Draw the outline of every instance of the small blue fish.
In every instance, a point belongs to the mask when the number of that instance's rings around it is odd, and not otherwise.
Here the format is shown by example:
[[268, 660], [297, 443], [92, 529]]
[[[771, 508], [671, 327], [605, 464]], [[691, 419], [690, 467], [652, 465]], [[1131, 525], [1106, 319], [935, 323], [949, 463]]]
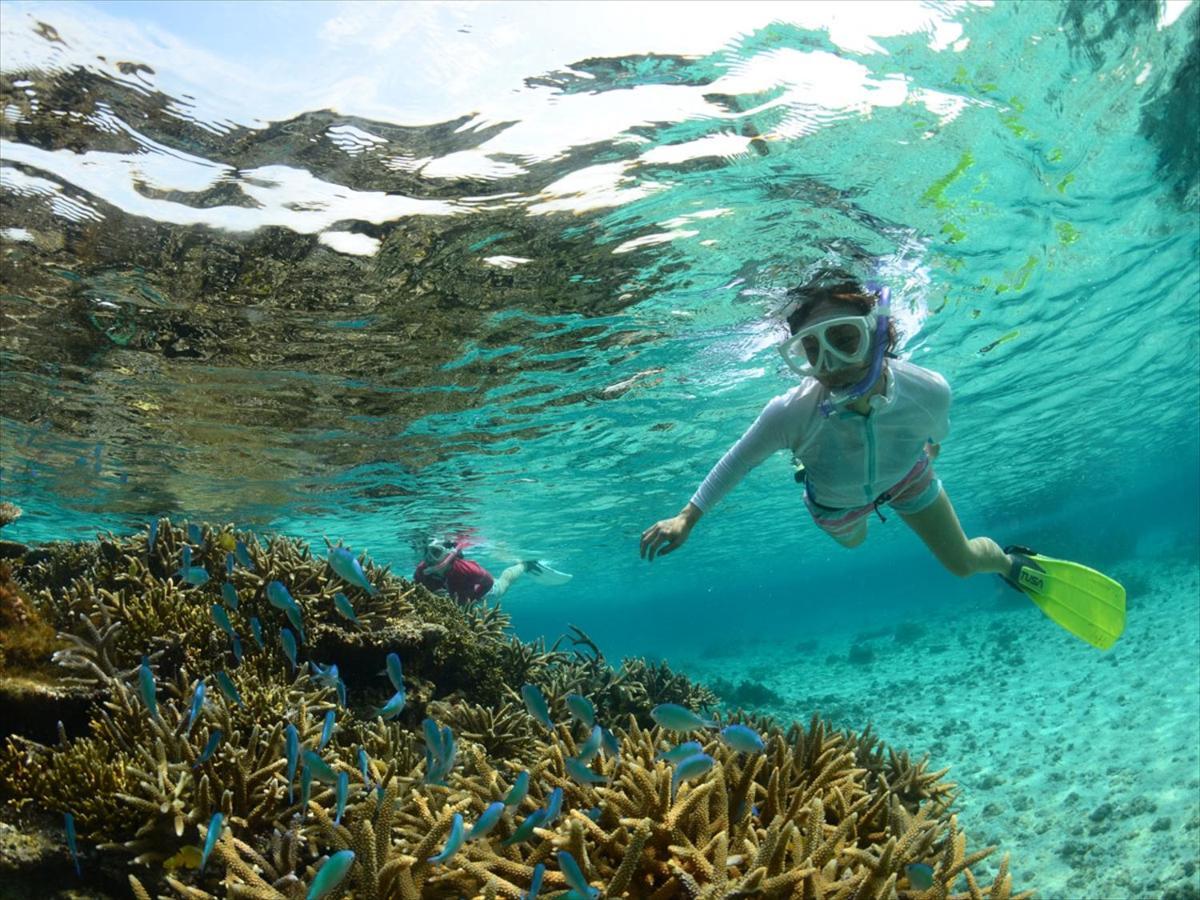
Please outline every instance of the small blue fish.
[[223, 813], [217, 812], [213, 814], [208, 827], [207, 834], [202, 854], [200, 868], [202, 873], [208, 858], [213, 848], [216, 844], [222, 832], [223, 820]]
[[606, 777], [595, 772], [591, 769], [580, 759], [569, 757], [563, 762], [568, 773], [574, 780], [583, 785], [605, 783], [609, 780]]
[[265, 645], [263, 640], [261, 623], [257, 617], [250, 617], [250, 622], [251, 632], [256, 644], [258, 645], [259, 649], [263, 649]]
[[211, 609], [211, 613], [214, 620], [223, 631], [231, 637], [236, 637], [236, 633], [233, 628], [232, 624], [224, 607], [218, 604], [212, 604]]
[[295, 628], [298, 638], [300, 644], [304, 644], [306, 640], [302, 622], [301, 611], [297, 605], [286, 610], [286, 616], [290, 624]]
[[344, 879], [348, 873], [355, 859], [355, 853], [350, 850], [343, 850], [332, 855], [323, 863], [312, 881], [306, 900], [321, 900], [337, 887]]
[[199, 526], [190, 522], [186, 528], [187, 536], [189, 543], [198, 545], [202, 544], [203, 538], [202, 532]]
[[464, 834], [463, 821], [461, 813], [455, 813], [453, 818], [449, 835], [441, 851], [437, 854], [428, 858], [429, 863], [442, 863], [451, 858], [460, 848], [464, 840]]
[[147, 545], [147, 550], [152, 551], [155, 545], [159, 526], [158, 518], [152, 520], [149, 526]]
[[563, 800], [563, 789], [560, 787], [556, 787], [549, 796], [546, 808], [545, 807], [546, 815], [544, 819], [544, 827], [550, 828], [560, 814]]
[[309, 665], [312, 672], [312, 678], [313, 682], [320, 686], [327, 687], [336, 687], [340, 680], [338, 668], [336, 664], [331, 664], [327, 666], [323, 666], [315, 661], [310, 661]]
[[182, 548], [181, 555], [181, 570], [185, 570], [191, 566], [192, 560], [192, 548], [186, 545]]
[[672, 797], [681, 782], [688, 781], [701, 777], [712, 769], [714, 761], [708, 754], [699, 753], [680, 761], [673, 774], [671, 784]]
[[318, 750], [323, 750], [332, 736], [336, 719], [336, 714], [334, 710], [328, 710], [325, 716], [321, 735], [318, 746]]
[[659, 753], [655, 758], [658, 760], [665, 760], [671, 764], [675, 764], [689, 757], [703, 752], [703, 747], [698, 741], [688, 741], [675, 747], [670, 750]]
[[338, 592], [334, 594], [334, 603], [336, 611], [343, 617], [355, 624], [360, 624], [350, 601], [344, 593]]
[[231, 639], [231, 647], [235, 662], [235, 665], [240, 666], [243, 658], [243, 650], [242, 645], [238, 636], [234, 635]]
[[203, 679], [198, 682], [194, 691], [187, 723], [184, 734], [189, 735], [191, 730], [203, 707], [206, 687]]
[[381, 707], [374, 711], [373, 715], [382, 717], [386, 720], [393, 719], [401, 713], [406, 703], [406, 692], [402, 689], [394, 694], [390, 700]]
[[306, 749], [303, 753], [304, 764], [318, 780], [330, 784], [336, 784], [337, 774], [316, 752]]
[[336, 683], [336, 687], [339, 705], [345, 709], [347, 706], [347, 700], [346, 689], [344, 681], [339, 678]]
[[747, 726], [740, 724], [732, 724], [722, 728], [719, 734], [720, 740], [735, 751], [747, 753], [763, 752], [765, 746], [763, 740], [759, 734]]
[[336, 793], [336, 807], [335, 824], [339, 824], [345, 809], [348, 795], [348, 773], [344, 771], [340, 771], [337, 776]]
[[679, 704], [659, 704], [650, 711], [651, 718], [664, 729], [683, 732], [713, 727], [713, 722], [705, 720], [690, 710]]
[[584, 812], [584, 815], [596, 823], [602, 814], [602, 809], [598, 806], [593, 806]]
[[223, 600], [229, 608], [236, 611], [239, 605], [239, 599], [237, 591], [234, 585], [230, 582], [226, 581], [222, 586], [221, 592]]
[[312, 770], [306, 762], [302, 767], [301, 772], [301, 804], [304, 816], [307, 814], [307, 808], [311, 794], [311, 787], [313, 776]]
[[138, 674], [139, 678], [139, 689], [142, 700], [153, 718], [158, 718], [158, 712], [156, 698], [156, 684], [146, 656], [143, 656]]
[[280, 641], [286, 656], [290, 663], [293, 673], [297, 667], [297, 649], [295, 637], [288, 628], [280, 628]]
[[245, 543], [241, 540], [237, 540], [235, 546], [235, 555], [238, 562], [245, 568], [251, 571], [255, 571], [255, 567], [249, 555], [248, 549]]
[[596, 725], [592, 727], [591, 734], [580, 750], [578, 756], [578, 760], [585, 765], [590, 764], [591, 760], [598, 754], [602, 744], [603, 738], [602, 726]]
[[520, 691], [526, 707], [531, 716], [549, 730], [553, 730], [554, 726], [550, 718], [548, 705], [544, 696], [538, 687], [532, 684], [526, 684], [521, 687]]
[[80, 859], [77, 850], [75, 825], [73, 814], [69, 812], [64, 814], [64, 821], [67, 844], [72, 858], [77, 875], [77, 877], [81, 877], [81, 868]]
[[471, 828], [464, 839], [469, 842], [484, 837], [491, 832], [499, 821], [505, 809], [505, 804], [501, 801], [497, 801], [490, 804]]
[[608, 728], [602, 728], [602, 742], [605, 754], [619, 761], [620, 757], [619, 742], [615, 735]]
[[299, 739], [298, 732], [294, 724], [289, 723], [285, 730], [285, 748], [288, 782], [289, 804], [294, 803], [294, 793], [293, 788], [299, 755]]
[[599, 890], [591, 886], [587, 881], [572, 855], [567, 850], [561, 850], [557, 853], [560, 869], [569, 886], [574, 890], [585, 897], [594, 898], [599, 896]]
[[232, 576], [235, 566], [235, 559], [233, 554], [227, 551], [225, 558], [225, 569], [227, 578]]
[[423, 721], [423, 729], [427, 747], [426, 756], [426, 783], [444, 785], [446, 777], [453, 768], [457, 750], [457, 745], [450, 726], [438, 727], [430, 718]]
[[291, 607], [296, 606], [295, 602], [287, 588], [283, 583], [277, 580], [274, 580], [268, 583], [266, 590], [266, 596], [271, 605], [285, 612]]
[[401, 661], [397, 653], [389, 653], [386, 660], [386, 670], [389, 678], [394, 688], [398, 691], [403, 691], [405, 688], [403, 677]]
[[195, 586], [201, 586], [209, 581], [209, 576], [206, 570], [202, 567], [188, 567], [180, 571], [181, 579], [188, 584]]
[[449, 725], [444, 725], [441, 729], [441, 751], [440, 758], [442, 761], [444, 774], [448, 774], [453, 767], [457, 751], [457, 743], [455, 738]]
[[335, 573], [348, 583], [366, 590], [370, 596], [375, 596], [379, 591], [368, 580], [359, 562], [345, 547], [332, 548], [329, 554], [328, 561]]
[[218, 686], [226, 697], [237, 705], [242, 707], [243, 703], [239, 693], [234, 683], [228, 674], [224, 670], [214, 673]]
[[422, 729], [425, 742], [428, 750], [434, 754], [439, 754], [441, 744], [440, 729], [436, 722], [431, 718], [425, 718], [422, 723]]
[[545, 867], [543, 863], [538, 863], [534, 868], [531, 875], [531, 882], [529, 891], [524, 896], [524, 900], [536, 900], [537, 896], [540, 891], [545, 871]]
[[545, 821], [547, 814], [545, 809], [539, 808], [526, 817], [521, 824], [515, 830], [512, 835], [500, 842], [502, 847], [506, 847], [525, 840], [532, 836], [535, 828]]
[[586, 727], [591, 728], [595, 725], [595, 713], [593, 705], [587, 698], [581, 695], [572, 693], [565, 696], [565, 703], [572, 715]]
[[516, 778], [512, 787], [504, 799], [504, 804], [508, 809], [513, 810], [517, 809], [527, 795], [530, 782], [530, 776], [528, 770], [523, 770]]
[[210, 733], [208, 741], [193, 766], [193, 768], [197, 768], [205, 763], [212, 756], [220, 742], [222, 735], [221, 730], [215, 730]]
[[358, 751], [358, 758], [360, 769], [365, 787], [370, 790], [373, 785], [370, 775], [370, 764], [369, 757], [365, 749], [360, 747]]
[[934, 880], [934, 870], [932, 866], [924, 863], [914, 863], [906, 866], [905, 871], [913, 888], [920, 890], [925, 890], [933, 886]]

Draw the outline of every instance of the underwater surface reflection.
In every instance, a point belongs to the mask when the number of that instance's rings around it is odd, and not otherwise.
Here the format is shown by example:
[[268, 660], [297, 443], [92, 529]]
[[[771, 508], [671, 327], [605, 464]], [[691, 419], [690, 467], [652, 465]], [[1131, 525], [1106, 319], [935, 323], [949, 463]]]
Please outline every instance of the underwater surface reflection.
[[[478, 708], [453, 712], [455, 740], [480, 731], [528, 677], [529, 649], [578, 627], [613, 660], [636, 653], [645, 682], [691, 693], [653, 666], [661, 659], [789, 722], [821, 711], [839, 728], [880, 727], [883, 740], [964, 765], [965, 806], [1012, 857], [1017, 880], [1051, 896], [1193, 894], [1200, 788], [1191, 777], [1200, 744], [1200, 659], [1192, 622], [1200, 505], [1200, 220], [1197, 3], [818, 3], [0, 3], [0, 498], [25, 510], [2, 535], [14, 547], [110, 536], [104, 589], [121, 593], [118, 557], [170, 597], [204, 598], [196, 609], [133, 633], [203, 634], [196, 652], [121, 644], [116, 728], [175, 748], [198, 677], [217, 696], [213, 657], [251, 663], [269, 689], [207, 730], [252, 752], [232, 728], [282, 728], [274, 714], [298, 702], [286, 684], [310, 658], [369, 688], [334, 746], [355, 785], [377, 786], [353, 751], [365, 746], [451, 771], [455, 757], [441, 732], [420, 737], [416, 712], [461, 688]], [[890, 285], [902, 358], [941, 373], [952, 387], [951, 429], [937, 467], [968, 532], [1026, 542], [1116, 573], [1129, 589], [1130, 630], [1104, 662], [1059, 651], [1024, 598], [945, 575], [898, 520], [873, 524], [869, 547], [849, 554], [811, 526], [787, 459], [772, 456], [721, 504], [680, 554], [647, 566], [636, 554], [643, 528], [675, 511], [768, 400], [796, 383], [778, 354], [784, 293], [821, 265], [840, 265]], [[275, 578], [219, 577], [230, 549], [190, 540], [185, 522], [232, 541], [283, 534], [326, 556], [325, 539], [349, 545], [373, 574], [410, 575], [430, 537], [454, 535], [494, 574], [530, 559], [574, 575], [568, 587], [524, 576], [504, 599], [507, 628], [433, 605], [411, 612], [399, 578], [384, 593], [413, 653], [430, 623], [513, 639], [502, 678], [458, 685], [444, 659], [412, 662], [406, 728], [371, 723], [403, 687], [381, 677], [387, 641], [331, 658], [359, 598], [323, 569], [298, 586], [303, 549], [271, 548]], [[1113, 797], [1057, 785], [1065, 760], [1044, 764], [1035, 735], [1055, 732], [1060, 757], [1105, 729], [1124, 754], [1137, 730], [1160, 757], [1118, 755]], [[214, 804], [188, 806], [186, 873], [211, 862]], [[59, 591], [83, 570], [72, 552], [20, 588]], [[622, 698], [605, 712], [649, 726], [647, 697]], [[308, 648], [293, 618], [313, 615], [333, 638]], [[1009, 796], [984, 800], [1002, 760], [1014, 760]], [[290, 720], [311, 750], [324, 721], [309, 711]], [[335, 707], [337, 675], [320, 668], [320, 714]], [[142, 671], [152, 676], [166, 720], [137, 695]], [[624, 857], [611, 847], [583, 876], [615, 873]], [[60, 598], [45, 628], [62, 628], [80, 612]], [[1098, 875], [1105, 834], [1126, 854]], [[585, 832], [593, 793], [567, 798]], [[912, 891], [926, 873], [903, 872], [892, 887]], [[502, 716], [523, 743], [539, 727]], [[1163, 831], [1170, 859], [1156, 863], [1149, 848]], [[855, 751], [879, 768], [869, 733]], [[1109, 803], [1081, 832], [1055, 836]], [[999, 855], [978, 870], [1000, 882]], [[323, 789], [337, 807], [338, 772]], [[956, 701], [949, 683], [977, 686]]]

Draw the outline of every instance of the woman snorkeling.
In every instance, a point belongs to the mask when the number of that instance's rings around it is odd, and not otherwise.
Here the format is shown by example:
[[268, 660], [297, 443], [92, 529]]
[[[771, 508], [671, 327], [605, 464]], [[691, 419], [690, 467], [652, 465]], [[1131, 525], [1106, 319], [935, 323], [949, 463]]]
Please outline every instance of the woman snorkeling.
[[804, 481], [804, 501], [816, 524], [846, 548], [856, 547], [865, 540], [870, 517], [890, 505], [948, 571], [962, 578], [981, 573], [996, 573], [1034, 598], [1053, 619], [1097, 646], [1110, 645], [1120, 631], [1112, 613], [1100, 625], [1105, 634], [1096, 638], [1082, 625], [1068, 624], [1041, 601], [1071, 609], [1062, 615], [1096, 619], [1091, 597], [1079, 597], [1079, 570], [1104, 579], [1101, 606], [1115, 605], [1111, 585], [1120, 590], [1120, 628], [1124, 622], [1124, 591], [1114, 582], [1080, 565], [1044, 558], [1021, 546], [1004, 548], [988, 536], [967, 537], [932, 464], [949, 429], [950, 388], [941, 375], [894, 356], [897, 335], [889, 310], [888, 287], [863, 284], [841, 269], [824, 269], [802, 286], [787, 292], [791, 307], [785, 316], [790, 336], [779, 348], [787, 365], [803, 378], [799, 385], [769, 401], [759, 417], [708, 474], [685, 507], [676, 516], [658, 521], [642, 533], [640, 555], [648, 561], [680, 549], [701, 517], [725, 496], [745, 475], [775, 451], [789, 449], [798, 466], [797, 479]]

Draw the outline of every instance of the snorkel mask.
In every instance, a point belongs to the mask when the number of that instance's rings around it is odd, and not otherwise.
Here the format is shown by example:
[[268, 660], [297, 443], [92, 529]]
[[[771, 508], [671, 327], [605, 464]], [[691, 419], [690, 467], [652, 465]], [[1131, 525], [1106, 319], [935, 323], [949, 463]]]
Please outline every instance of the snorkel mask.
[[438, 575], [443, 575], [458, 554], [458, 547], [455, 541], [447, 539], [433, 539], [427, 546], [425, 552], [426, 571]]
[[870, 356], [872, 364], [863, 379], [851, 386], [830, 391], [819, 407], [826, 418], [839, 408], [863, 396], [878, 380], [886, 350], [890, 302], [890, 289], [884, 285], [869, 281], [864, 287], [879, 296], [879, 301], [868, 314], [841, 316], [823, 320], [800, 329], [779, 347], [783, 359], [792, 370], [804, 377], [810, 377], [860, 365]]

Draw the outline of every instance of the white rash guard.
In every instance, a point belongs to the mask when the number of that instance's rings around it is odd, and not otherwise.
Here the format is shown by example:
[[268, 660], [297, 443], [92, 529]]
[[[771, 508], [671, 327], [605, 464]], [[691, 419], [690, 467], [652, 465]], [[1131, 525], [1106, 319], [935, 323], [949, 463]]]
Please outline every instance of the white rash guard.
[[871, 413], [864, 415], [848, 410], [837, 410], [827, 418], [818, 409], [827, 392], [815, 378], [805, 378], [800, 385], [768, 402], [758, 418], [709, 473], [690, 500], [704, 513], [717, 504], [745, 475], [775, 451], [786, 449], [799, 456], [805, 467], [811, 499], [826, 508], [852, 508], [869, 504], [900, 481], [920, 459], [926, 441], [941, 442], [949, 431], [950, 386], [941, 375], [900, 359], [889, 359], [885, 369], [885, 391], [870, 398]]

